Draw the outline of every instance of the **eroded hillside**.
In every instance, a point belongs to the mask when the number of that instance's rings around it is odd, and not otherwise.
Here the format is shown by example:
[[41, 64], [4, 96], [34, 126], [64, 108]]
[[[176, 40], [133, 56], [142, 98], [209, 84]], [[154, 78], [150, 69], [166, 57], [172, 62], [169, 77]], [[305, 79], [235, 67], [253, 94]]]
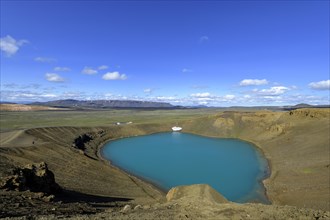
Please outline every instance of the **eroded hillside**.
[[204, 135], [239, 138], [253, 143], [261, 148], [270, 162], [272, 172], [270, 178], [265, 181], [268, 195], [274, 204], [287, 204], [302, 207], [318, 208], [329, 210], [330, 181], [329, 177], [330, 165], [330, 149], [329, 145], [330, 141], [330, 109], [300, 109], [287, 112], [270, 112], [266, 111], [254, 112], [225, 112], [212, 116], [203, 117], [197, 120], [188, 122], [184, 125], [186, 131]]
[[[183, 131], [209, 136], [232, 138], [239, 138], [254, 143], [263, 151], [270, 162], [272, 172], [270, 178], [265, 181], [268, 196], [274, 205], [288, 205], [305, 208], [329, 210], [329, 177], [330, 109], [300, 109], [288, 112], [272, 112], [268, 111], [246, 112], [222, 112], [197, 118], [180, 121], [178, 125], [183, 127]], [[1, 163], [0, 176], [4, 176], [9, 168], [34, 162], [46, 162], [55, 175], [59, 185], [65, 189], [87, 195], [94, 195], [131, 200], [138, 204], [163, 204], [166, 195], [150, 185], [111, 166], [100, 158], [98, 154], [99, 147], [106, 141], [113, 139], [137, 135], [141, 135], [171, 130], [172, 123], [163, 121], [159, 123], [147, 123], [122, 125], [118, 126], [114, 125], [99, 127], [46, 127], [1, 133], [2, 138], [0, 151]], [[262, 210], [264, 206], [258, 206], [258, 210]], [[160, 210], [167, 206], [159, 205]], [[276, 210], [279, 210], [281, 206], [276, 206]], [[133, 212], [132, 216], [139, 216]]]

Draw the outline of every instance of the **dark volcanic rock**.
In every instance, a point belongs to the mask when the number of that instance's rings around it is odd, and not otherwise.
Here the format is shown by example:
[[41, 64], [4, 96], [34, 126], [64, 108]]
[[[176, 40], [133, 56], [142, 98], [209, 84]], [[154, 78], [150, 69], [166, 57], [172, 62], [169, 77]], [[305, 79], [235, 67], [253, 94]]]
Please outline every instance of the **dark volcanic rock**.
[[93, 140], [93, 139], [92, 135], [88, 134], [85, 134], [81, 135], [77, 138], [74, 140], [73, 147], [78, 148], [76, 149], [84, 150], [86, 149], [85, 144], [86, 143], [92, 140]]
[[55, 178], [53, 172], [49, 170], [45, 161], [37, 164], [30, 164], [22, 168], [15, 168], [13, 171], [13, 175], [8, 176], [3, 178], [0, 184], [0, 189], [11, 190], [22, 191], [29, 190], [33, 192], [42, 192], [48, 194], [53, 194], [61, 191], [60, 186], [55, 182]]

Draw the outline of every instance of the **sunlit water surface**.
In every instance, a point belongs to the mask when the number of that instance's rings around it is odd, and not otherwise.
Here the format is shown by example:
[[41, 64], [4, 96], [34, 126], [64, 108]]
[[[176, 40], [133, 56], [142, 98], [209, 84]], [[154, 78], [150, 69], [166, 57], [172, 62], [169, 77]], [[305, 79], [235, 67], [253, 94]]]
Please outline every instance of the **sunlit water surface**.
[[130, 137], [108, 142], [102, 149], [102, 156], [110, 161], [115, 165], [158, 186], [164, 190], [168, 190], [172, 187], [180, 185], [186, 185], [204, 183], [208, 184], [225, 196], [228, 200], [236, 202], [254, 202], [269, 203], [265, 195], [265, 190], [261, 182], [269, 173], [267, 160], [263, 156], [254, 146], [247, 142], [241, 141], [237, 139], [230, 139], [210, 138], [196, 135], [177, 132], [168, 132], [142, 136]]

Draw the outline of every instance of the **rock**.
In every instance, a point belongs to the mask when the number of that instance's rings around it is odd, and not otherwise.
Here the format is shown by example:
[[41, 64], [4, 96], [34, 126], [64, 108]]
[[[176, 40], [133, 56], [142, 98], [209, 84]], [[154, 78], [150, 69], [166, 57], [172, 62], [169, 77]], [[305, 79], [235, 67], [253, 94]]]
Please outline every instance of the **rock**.
[[10, 176], [9, 176], [2, 178], [2, 180], [0, 184], [0, 188], [6, 190], [15, 190], [20, 191], [24, 190], [23, 187], [25, 180], [26, 179], [22, 178], [18, 175], [12, 175]]
[[208, 201], [214, 203], [228, 203], [228, 200], [210, 186], [206, 184], [194, 184], [196, 185], [181, 186], [175, 187], [170, 190], [167, 194], [166, 197], [168, 202], [181, 199], [185, 199], [189, 201]]
[[51, 195], [43, 197], [43, 201], [47, 202], [51, 202], [54, 201], [55, 196], [54, 195]]
[[292, 116], [298, 117], [302, 119], [307, 118], [312, 118], [316, 119], [325, 118], [329, 117], [329, 110], [328, 108], [322, 109], [316, 108], [318, 109], [308, 108], [304, 108], [300, 109], [292, 110], [288, 113], [291, 117]]
[[86, 149], [85, 144], [92, 140], [93, 140], [93, 136], [90, 134], [84, 134], [82, 135], [81, 135], [75, 139], [72, 145], [73, 147], [81, 150], [85, 150]]
[[97, 133], [99, 137], [103, 137], [105, 134], [105, 130], [101, 130], [97, 132]]
[[5, 177], [3, 182], [1, 182], [0, 187], [2, 189], [9, 190], [24, 191], [28, 190], [32, 192], [40, 192], [50, 194], [56, 193], [61, 191], [60, 187], [55, 181], [54, 173], [49, 170], [47, 164], [44, 162], [34, 164], [30, 164], [22, 168], [15, 168], [13, 171], [13, 175]]
[[142, 209], [142, 206], [140, 205], [136, 205], [134, 208], [134, 210]]
[[40, 199], [41, 199], [46, 195], [42, 192], [38, 192], [34, 194], [34, 197]]
[[125, 205], [123, 209], [121, 211], [122, 213], [126, 213], [132, 209], [131, 205]]

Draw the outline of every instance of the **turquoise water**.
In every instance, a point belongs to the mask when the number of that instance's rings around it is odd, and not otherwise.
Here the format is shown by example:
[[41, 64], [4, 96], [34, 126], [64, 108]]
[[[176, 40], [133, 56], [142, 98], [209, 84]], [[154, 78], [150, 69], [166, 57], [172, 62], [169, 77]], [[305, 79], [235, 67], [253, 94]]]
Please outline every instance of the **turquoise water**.
[[115, 165], [131, 173], [155, 184], [166, 191], [175, 186], [205, 183], [210, 185], [231, 201], [243, 203], [244, 202], [254, 202], [269, 203], [266, 197], [264, 188], [260, 181], [268, 175], [268, 165], [267, 161], [257, 149], [249, 143], [235, 139], [230, 139], [210, 138], [191, 134], [176, 132], [168, 132], [142, 136], [131, 137], [109, 142], [102, 148], [102, 153], [103, 157], [110, 161]]

